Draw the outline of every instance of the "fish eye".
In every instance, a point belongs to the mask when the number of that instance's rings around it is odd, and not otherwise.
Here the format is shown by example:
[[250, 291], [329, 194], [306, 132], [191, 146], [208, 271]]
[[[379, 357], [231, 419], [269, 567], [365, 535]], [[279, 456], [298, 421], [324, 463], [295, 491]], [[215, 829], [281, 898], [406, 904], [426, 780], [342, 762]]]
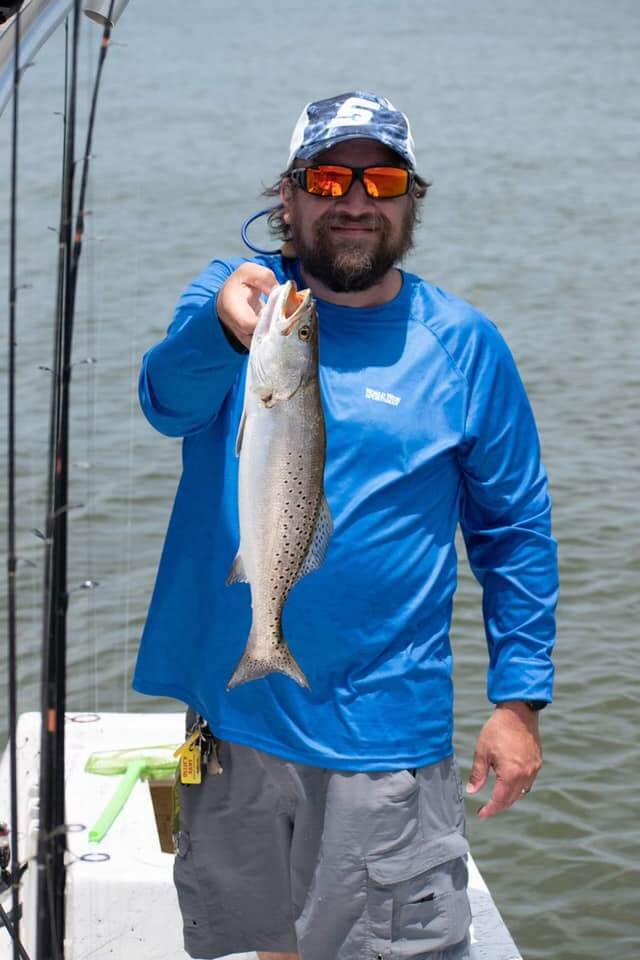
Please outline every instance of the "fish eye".
[[309, 340], [310, 334], [310, 326], [301, 326], [298, 332], [298, 338], [304, 341]]

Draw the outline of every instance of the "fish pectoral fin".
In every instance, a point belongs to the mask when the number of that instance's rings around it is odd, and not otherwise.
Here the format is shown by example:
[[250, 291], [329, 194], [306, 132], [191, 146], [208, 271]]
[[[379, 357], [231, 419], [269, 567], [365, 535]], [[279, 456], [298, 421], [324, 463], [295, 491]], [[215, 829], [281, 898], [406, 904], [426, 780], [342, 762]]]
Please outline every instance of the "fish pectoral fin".
[[278, 394], [276, 396], [276, 400], [290, 400], [295, 395], [302, 385], [305, 377], [300, 376], [296, 382], [293, 386], [289, 386]]
[[333, 523], [326, 497], [322, 495], [313, 531], [307, 553], [299, 571], [298, 580], [321, 567], [324, 561], [333, 531]]
[[239, 457], [240, 455], [245, 427], [247, 417], [246, 412], [246, 404], [243, 409], [236, 439], [236, 443], [235, 450], [236, 457]]
[[247, 583], [249, 582], [240, 552], [238, 552], [234, 560], [229, 574], [225, 583], [228, 585], [235, 583]]
[[289, 385], [275, 389], [266, 387], [260, 390], [256, 390], [260, 398], [260, 401], [263, 406], [269, 408], [273, 407], [276, 403], [290, 400], [296, 394], [302, 383], [302, 378], [299, 378], [293, 386]]

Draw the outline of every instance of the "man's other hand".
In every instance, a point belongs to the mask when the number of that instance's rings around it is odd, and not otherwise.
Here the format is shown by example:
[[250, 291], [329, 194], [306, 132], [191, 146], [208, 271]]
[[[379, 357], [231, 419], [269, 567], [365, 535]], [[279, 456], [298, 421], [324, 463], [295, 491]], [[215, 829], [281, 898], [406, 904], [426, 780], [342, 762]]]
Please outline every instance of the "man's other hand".
[[278, 282], [273, 271], [254, 263], [244, 263], [233, 272], [220, 289], [217, 299], [217, 313], [220, 321], [245, 347], [249, 348], [262, 304], [260, 298], [261, 294], [268, 295]]
[[538, 729], [538, 713], [533, 711], [523, 701], [510, 701], [499, 704], [480, 732], [477, 744], [467, 790], [469, 794], [474, 795], [485, 786], [491, 768], [495, 771], [495, 781], [491, 797], [478, 811], [478, 818], [485, 819], [508, 808], [529, 791], [542, 765], [542, 751]]

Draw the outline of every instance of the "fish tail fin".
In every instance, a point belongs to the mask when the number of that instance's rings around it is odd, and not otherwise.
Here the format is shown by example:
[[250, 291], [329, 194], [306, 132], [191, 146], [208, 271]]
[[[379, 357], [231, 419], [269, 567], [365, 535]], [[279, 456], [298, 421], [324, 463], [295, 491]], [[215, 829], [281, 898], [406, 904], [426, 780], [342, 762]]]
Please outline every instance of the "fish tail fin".
[[227, 685], [227, 691], [241, 684], [265, 677], [272, 673], [279, 672], [290, 678], [304, 688], [309, 688], [309, 683], [304, 673], [290, 651], [283, 637], [271, 653], [264, 655], [257, 654], [254, 642], [254, 633], [252, 628], [247, 647]]
[[304, 688], [309, 689], [309, 683], [303, 671], [293, 656], [287, 645], [283, 641], [283, 649], [278, 653], [276, 665], [272, 669], [287, 676]]

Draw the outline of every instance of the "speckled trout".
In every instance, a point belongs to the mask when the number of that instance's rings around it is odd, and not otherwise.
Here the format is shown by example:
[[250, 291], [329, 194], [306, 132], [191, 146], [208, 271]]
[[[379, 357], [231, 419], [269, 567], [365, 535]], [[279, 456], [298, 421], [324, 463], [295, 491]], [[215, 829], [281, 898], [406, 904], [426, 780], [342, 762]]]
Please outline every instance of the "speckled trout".
[[298, 292], [291, 281], [274, 288], [260, 314], [250, 348], [243, 411], [235, 449], [239, 459], [239, 506], [240, 546], [226, 583], [246, 582], [250, 584], [253, 618], [246, 649], [228, 684], [228, 689], [278, 671], [288, 676], [305, 688], [309, 682], [286, 644], [281, 623], [283, 607], [294, 584], [322, 565], [334, 527], [323, 490], [326, 441], [318, 372], [318, 323], [315, 303], [309, 290]]

